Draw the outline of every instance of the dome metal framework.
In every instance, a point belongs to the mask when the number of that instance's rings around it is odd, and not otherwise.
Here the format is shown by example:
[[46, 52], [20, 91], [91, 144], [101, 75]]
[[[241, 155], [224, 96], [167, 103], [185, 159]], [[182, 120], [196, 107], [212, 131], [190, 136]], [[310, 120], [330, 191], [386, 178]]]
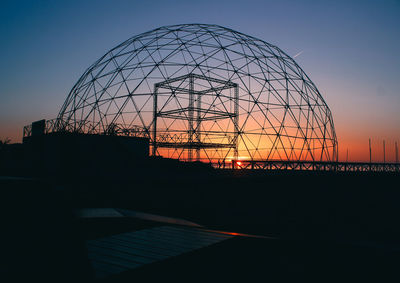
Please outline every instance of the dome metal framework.
[[109, 51], [86, 70], [70, 92], [57, 117], [55, 130], [97, 134], [110, 134], [149, 137], [152, 154], [189, 161], [223, 162], [233, 160], [337, 161], [337, 141], [331, 111], [314, 84], [293, 59], [277, 47], [264, 41], [221, 26], [200, 24], [184, 24], [162, 27], [132, 37]]

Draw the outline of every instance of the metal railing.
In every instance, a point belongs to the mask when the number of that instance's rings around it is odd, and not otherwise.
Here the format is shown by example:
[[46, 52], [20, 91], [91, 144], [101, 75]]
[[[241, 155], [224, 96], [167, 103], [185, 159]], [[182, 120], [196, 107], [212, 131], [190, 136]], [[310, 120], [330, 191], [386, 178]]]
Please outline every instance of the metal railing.
[[325, 171], [348, 172], [400, 172], [400, 163], [389, 163], [345, 162], [314, 161], [293, 161], [271, 160], [267, 161], [247, 160], [231, 160], [223, 162], [223, 161], [212, 162], [213, 168], [225, 169], [231, 168], [229, 169], [266, 170], [289, 170], [312, 171]]
[[[58, 132], [77, 133], [108, 135], [126, 136], [133, 137], [149, 137], [149, 132], [146, 128], [134, 125], [127, 125], [116, 123], [111, 124], [105, 127], [100, 123], [95, 123], [84, 121], [77, 120], [69, 122], [65, 122], [61, 120], [55, 119], [47, 120], [45, 122], [44, 134], [54, 133]], [[32, 124], [23, 127], [23, 138], [26, 138], [32, 136]]]

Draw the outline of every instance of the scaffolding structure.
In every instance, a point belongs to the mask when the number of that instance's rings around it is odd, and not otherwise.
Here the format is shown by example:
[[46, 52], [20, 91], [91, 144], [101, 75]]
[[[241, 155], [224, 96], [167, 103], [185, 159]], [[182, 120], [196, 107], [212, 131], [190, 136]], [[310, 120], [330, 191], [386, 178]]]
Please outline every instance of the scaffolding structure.
[[[234, 83], [191, 73], [186, 75], [164, 81], [154, 85], [153, 111], [152, 153], [153, 157], [157, 155], [157, 148], [163, 147], [187, 150], [187, 161], [193, 161], [193, 151], [196, 152], [196, 161], [200, 161], [201, 157], [201, 150], [216, 148], [222, 148], [233, 149], [235, 160], [238, 156], [239, 117], [238, 112], [238, 85]], [[204, 96], [213, 96], [217, 97], [223, 95], [223, 90], [233, 90], [233, 96], [232, 92], [225, 94], [233, 104], [233, 112], [227, 109], [224, 111], [215, 110], [210, 104], [205, 105], [201, 103]], [[201, 126], [203, 121], [217, 121], [215, 120], [228, 119], [232, 122], [232, 131], [228, 131], [224, 132], [225, 137], [221, 140], [220, 138], [221, 134]], [[163, 118], [172, 124], [177, 120], [182, 120], [187, 121], [186, 127], [171, 131], [171, 129], [157, 130], [157, 119]], [[172, 102], [181, 94], [187, 96], [188, 102], [187, 106], [179, 103], [170, 107]], [[167, 90], [165, 94], [168, 98], [159, 106], [158, 96], [159, 90]], [[195, 80], [201, 80], [205, 82], [206, 87], [200, 90], [195, 89]], [[221, 142], [211, 142], [216, 138]], [[169, 134], [174, 131], [174, 135]]]

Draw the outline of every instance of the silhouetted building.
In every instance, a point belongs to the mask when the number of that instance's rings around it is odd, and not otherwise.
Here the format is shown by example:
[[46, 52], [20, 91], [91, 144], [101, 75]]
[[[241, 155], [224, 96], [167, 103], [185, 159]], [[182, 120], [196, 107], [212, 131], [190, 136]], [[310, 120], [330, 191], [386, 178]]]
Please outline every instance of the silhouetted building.
[[135, 164], [141, 164], [149, 155], [149, 142], [148, 138], [111, 135], [90, 134], [63, 132], [56, 132], [46, 133], [45, 120], [40, 120], [31, 124], [32, 134], [23, 138], [23, 146], [26, 154], [26, 158], [30, 168], [41, 175], [57, 174], [61, 171], [68, 171], [73, 172], [78, 175], [86, 174], [93, 175], [99, 175], [104, 171], [110, 172], [122, 169], [125, 167], [135, 167]]

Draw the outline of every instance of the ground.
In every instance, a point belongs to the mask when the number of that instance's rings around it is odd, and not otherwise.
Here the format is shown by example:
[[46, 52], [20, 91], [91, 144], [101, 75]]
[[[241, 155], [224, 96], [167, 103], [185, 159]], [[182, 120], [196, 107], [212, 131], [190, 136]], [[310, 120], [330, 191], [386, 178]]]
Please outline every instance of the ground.
[[73, 212], [80, 208], [101, 207], [121, 208], [188, 220], [213, 230], [246, 233], [270, 238], [244, 237], [234, 237], [216, 244], [103, 279], [108, 282], [131, 282], [135, 279], [146, 282], [165, 280], [178, 282], [197, 281], [246, 281], [299, 282], [320, 281], [325, 282], [350, 281], [387, 282], [400, 280], [397, 269], [400, 258], [400, 230], [397, 224], [400, 213], [398, 202], [400, 195], [398, 188], [399, 176], [395, 174], [292, 172], [276, 172], [220, 171], [208, 170], [191, 172], [185, 174], [155, 175], [150, 178], [146, 175], [130, 175], [116, 179], [103, 177], [93, 178], [80, 177], [17, 179], [2, 178], [1, 182], [5, 224], [6, 238], [4, 245], [2, 276], [17, 279], [26, 277], [56, 280], [91, 282], [93, 276], [85, 247], [85, 241], [130, 231], [134, 231], [166, 224], [135, 218], [108, 218], [82, 219], [75, 216]]

